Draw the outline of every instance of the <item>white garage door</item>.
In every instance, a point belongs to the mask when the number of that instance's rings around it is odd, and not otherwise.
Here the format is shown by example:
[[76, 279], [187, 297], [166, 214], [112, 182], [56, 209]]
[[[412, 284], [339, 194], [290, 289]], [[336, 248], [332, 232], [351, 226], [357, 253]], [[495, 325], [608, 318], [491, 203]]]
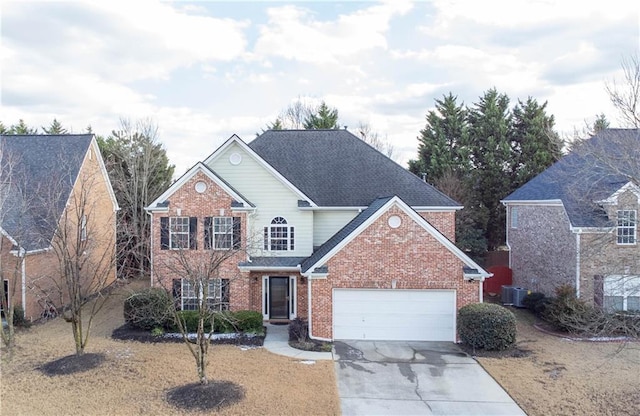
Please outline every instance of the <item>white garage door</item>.
[[372, 340], [409, 340], [432, 341], [455, 341], [455, 290], [400, 290], [360, 289], [333, 289], [333, 329], [334, 339]]

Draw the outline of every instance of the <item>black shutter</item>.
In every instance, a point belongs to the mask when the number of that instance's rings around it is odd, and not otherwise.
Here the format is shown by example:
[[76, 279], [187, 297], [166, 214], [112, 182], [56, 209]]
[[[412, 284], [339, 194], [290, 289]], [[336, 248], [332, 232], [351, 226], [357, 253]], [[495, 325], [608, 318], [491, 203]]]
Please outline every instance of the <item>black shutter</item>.
[[212, 249], [213, 223], [213, 217], [205, 217], [204, 220], [204, 250], [208, 250]]
[[269, 248], [269, 227], [264, 227], [264, 250], [268, 250]]
[[161, 250], [165, 250], [169, 249], [169, 217], [161, 217], [160, 220], [160, 232]]
[[173, 293], [174, 303], [176, 310], [180, 310], [181, 308], [181, 279], [173, 279]]
[[229, 291], [230, 293], [230, 283], [229, 279], [221, 279], [221, 309], [224, 310], [228, 310], [229, 308], [230, 296]]
[[197, 249], [197, 217], [190, 217], [189, 220], [189, 233], [190, 235], [189, 240], [190, 244], [189, 248], [192, 249]]
[[604, 307], [604, 277], [601, 275], [594, 275], [594, 304], [599, 307]]
[[233, 248], [236, 249], [240, 249], [242, 240], [241, 233], [241, 218], [239, 217], [233, 217]]

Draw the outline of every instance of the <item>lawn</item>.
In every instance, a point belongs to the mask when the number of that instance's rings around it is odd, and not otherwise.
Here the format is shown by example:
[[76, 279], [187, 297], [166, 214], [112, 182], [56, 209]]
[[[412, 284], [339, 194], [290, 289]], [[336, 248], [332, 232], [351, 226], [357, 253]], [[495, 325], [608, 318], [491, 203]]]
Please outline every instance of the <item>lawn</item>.
[[529, 355], [516, 358], [477, 358], [481, 364], [507, 391], [528, 415], [640, 415], [640, 342], [593, 342], [577, 341], [540, 332], [532, 325], [537, 321], [528, 311], [510, 308], [518, 317], [518, 330], [517, 343], [519, 348], [530, 351]]
[[[119, 341], [109, 338], [113, 329], [123, 324], [122, 311], [123, 299], [132, 288], [142, 287], [145, 283], [135, 282], [116, 291], [96, 322], [87, 352], [104, 354], [107, 360], [99, 367], [82, 373], [51, 377], [43, 374], [38, 368], [46, 363], [73, 353], [73, 341], [69, 324], [58, 318], [18, 334], [16, 352], [9, 362], [3, 354], [1, 382], [0, 414], [41, 415], [88, 415], [183, 414], [165, 401], [166, 392], [172, 388], [197, 381], [194, 359], [182, 343], [149, 344], [132, 341]], [[340, 413], [333, 363], [329, 361], [306, 364], [293, 359], [272, 354], [262, 348], [244, 349], [236, 346], [217, 345], [210, 347], [208, 373], [210, 380], [232, 381], [245, 389], [245, 398], [239, 403], [222, 409], [219, 414], [247, 415], [264, 414], [300, 414], [331, 415]]]

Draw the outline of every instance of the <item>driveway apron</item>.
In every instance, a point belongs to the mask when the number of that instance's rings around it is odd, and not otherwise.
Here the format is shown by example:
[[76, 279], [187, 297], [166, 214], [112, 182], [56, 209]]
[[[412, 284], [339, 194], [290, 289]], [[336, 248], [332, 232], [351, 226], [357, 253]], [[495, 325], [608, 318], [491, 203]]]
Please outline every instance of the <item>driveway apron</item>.
[[440, 342], [382, 341], [335, 341], [334, 346], [334, 357], [342, 414], [347, 415], [526, 415], [523, 411], [492, 377], [473, 359], [459, 349], [454, 343]]

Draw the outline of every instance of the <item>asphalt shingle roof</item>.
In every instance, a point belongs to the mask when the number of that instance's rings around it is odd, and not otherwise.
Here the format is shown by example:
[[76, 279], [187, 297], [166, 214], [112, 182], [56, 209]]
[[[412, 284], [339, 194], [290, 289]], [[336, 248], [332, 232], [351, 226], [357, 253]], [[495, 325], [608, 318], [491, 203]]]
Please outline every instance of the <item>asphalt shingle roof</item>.
[[367, 206], [377, 198], [389, 195], [397, 195], [411, 206], [455, 207], [461, 205], [408, 171], [346, 130], [271, 130], [264, 133], [251, 142], [248, 146], [296, 187], [320, 206]]
[[601, 131], [544, 171], [519, 188], [504, 199], [504, 202], [562, 200], [572, 225], [578, 227], [595, 227], [611, 225], [603, 209], [594, 203], [607, 198], [627, 183], [640, 178], [640, 129], [607, 129]]
[[[83, 160], [89, 148], [93, 135], [89, 134], [76, 135], [0, 135], [0, 148], [2, 153], [0, 191], [3, 194], [0, 219], [1, 227], [27, 251], [48, 248], [55, 230], [50, 225], [59, 218], [69, 197]], [[11, 174], [8, 173], [11, 165]]]

